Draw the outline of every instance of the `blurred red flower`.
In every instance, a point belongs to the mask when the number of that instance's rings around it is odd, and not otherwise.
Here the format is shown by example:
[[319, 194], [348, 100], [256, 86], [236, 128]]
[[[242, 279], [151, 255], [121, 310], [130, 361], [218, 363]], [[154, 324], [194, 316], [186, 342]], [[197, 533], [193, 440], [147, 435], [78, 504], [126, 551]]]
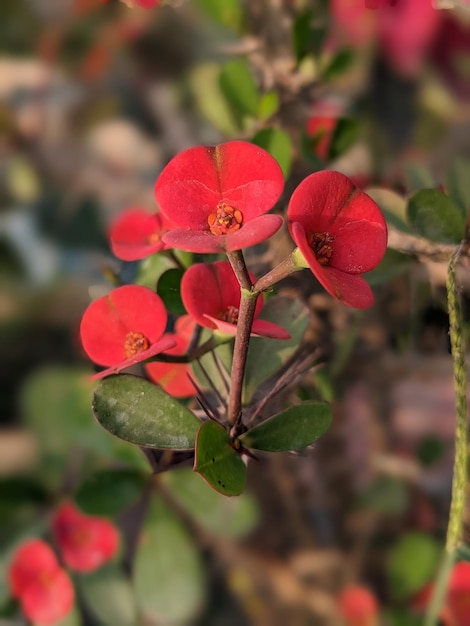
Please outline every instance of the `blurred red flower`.
[[[229, 262], [225, 261], [219, 261], [211, 264], [197, 264], [190, 267], [183, 276], [181, 284], [181, 294], [184, 305], [189, 314], [202, 326], [217, 330], [226, 335], [236, 335], [241, 294], [240, 286]], [[274, 323], [257, 319], [262, 309], [262, 297], [259, 297], [256, 305], [255, 318], [252, 327], [252, 334], [262, 336], [279, 339], [289, 339], [290, 335], [286, 330]], [[201, 298], [201, 285], [204, 285], [204, 294]], [[254, 282], [254, 276], [250, 275], [250, 279]]]
[[73, 503], [65, 503], [56, 512], [51, 522], [54, 538], [59, 548], [65, 564], [72, 569], [81, 572], [92, 572], [114, 557], [119, 547], [119, 534], [114, 524], [110, 520], [84, 514]]
[[20, 601], [23, 612], [30, 621], [46, 626], [54, 624], [66, 617], [73, 607], [75, 596], [73, 585], [68, 575], [59, 565], [56, 557], [50, 546], [40, 539], [31, 539], [20, 545], [14, 553], [9, 566], [8, 575], [12, 595]]
[[156, 253], [165, 248], [162, 238], [163, 234], [171, 227], [170, 223], [160, 213], [154, 214], [150, 214], [143, 209], [128, 209], [121, 214], [110, 227], [109, 236], [112, 251], [116, 257], [122, 260], [129, 261], [139, 260]]
[[373, 294], [368, 284], [361, 275], [377, 266], [386, 251], [387, 241], [387, 227], [383, 216], [377, 204], [365, 193], [356, 187], [350, 179], [341, 173], [332, 171], [322, 171], [312, 174], [302, 181], [292, 194], [287, 213], [289, 229], [294, 240], [316, 278], [331, 295], [349, 306], [362, 309], [373, 305]]
[[114, 289], [111, 293], [92, 302], [86, 310], [81, 320], [80, 333], [83, 348], [91, 360], [98, 364], [111, 367], [93, 376], [97, 379], [117, 372], [174, 346], [174, 340], [163, 336], [167, 322], [167, 313], [161, 298], [147, 287], [128, 285]]
[[244, 141], [232, 141], [213, 147], [202, 146], [188, 149], [174, 157], [164, 168], [155, 185], [155, 196], [161, 212], [179, 227], [165, 234], [162, 239], [166, 245], [189, 251], [201, 253], [213, 253], [236, 250], [257, 244], [272, 236], [282, 226], [282, 218], [277, 215], [265, 215], [274, 205], [282, 193], [284, 182], [283, 175], [279, 165], [269, 153], [255, 145]]
[[[188, 363], [174, 363], [154, 362], [145, 365], [146, 372], [151, 380], [157, 383], [168, 393], [174, 397], [188, 397], [196, 395], [197, 391], [190, 379], [191, 368]], [[165, 354], [180, 356], [186, 353], [196, 326], [196, 322], [188, 315], [184, 315], [177, 320], [175, 326], [175, 332], [165, 335], [175, 340], [176, 344], [175, 347], [165, 351]]]
[[351, 585], [344, 588], [338, 599], [339, 609], [340, 613], [344, 620], [346, 626], [376, 626], [378, 623], [378, 604], [376, 598], [369, 589], [360, 585]]

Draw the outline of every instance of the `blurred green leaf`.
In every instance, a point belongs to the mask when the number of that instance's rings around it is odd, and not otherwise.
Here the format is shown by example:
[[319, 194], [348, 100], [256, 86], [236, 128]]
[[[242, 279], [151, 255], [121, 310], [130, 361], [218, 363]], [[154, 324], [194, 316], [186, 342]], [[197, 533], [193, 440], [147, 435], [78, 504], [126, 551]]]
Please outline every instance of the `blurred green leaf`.
[[467, 544], [462, 544], [457, 548], [456, 553], [456, 561], [463, 561], [470, 562], [470, 546]]
[[257, 116], [260, 97], [252, 74], [246, 61], [241, 59], [234, 59], [227, 62], [222, 68], [220, 75], [220, 85], [222, 92], [229, 103], [237, 114], [243, 117], [248, 115], [253, 117]]
[[180, 289], [181, 280], [185, 271], [180, 268], [174, 268], [166, 271], [159, 279], [157, 285], [157, 293], [163, 301], [168, 312], [178, 315], [187, 313], [182, 301]]
[[470, 210], [470, 178], [469, 174], [470, 170], [470, 161], [462, 158], [457, 158], [452, 163], [447, 176], [447, 186], [449, 195], [459, 209], [464, 219], [467, 220]]
[[267, 301], [261, 313], [260, 318], [276, 323], [286, 329], [292, 335], [290, 340], [278, 340], [251, 337], [245, 376], [244, 402], [248, 403], [259, 384], [267, 379], [282, 367], [298, 348], [307, 327], [308, 321], [307, 309], [300, 301], [285, 297], [274, 297]]
[[421, 589], [433, 576], [438, 565], [441, 554], [440, 546], [434, 539], [424, 533], [416, 532], [410, 532], [401, 537], [390, 553], [387, 564], [387, 577], [391, 594], [398, 600], [404, 600]]
[[426, 166], [422, 164], [410, 162], [411, 163], [406, 164], [404, 173], [405, 181], [408, 193], [413, 193], [425, 188], [431, 188], [435, 186], [436, 182], [433, 176]]
[[94, 394], [93, 409], [95, 416], [102, 426], [114, 435], [132, 443], [147, 447], [166, 449], [185, 450], [194, 448], [195, 437], [200, 423], [192, 412], [157, 386], [139, 377], [128, 375], [110, 376], [101, 381]]
[[205, 591], [205, 578], [199, 554], [186, 529], [170, 508], [160, 499], [154, 498], [149, 507], [141, 533], [134, 563], [134, 583], [138, 608], [149, 622], [168, 625], [192, 623], [196, 615], [200, 610], [204, 601]]
[[240, 455], [232, 446], [227, 431], [220, 425], [212, 421], [207, 421], [200, 427], [197, 438], [195, 456], [194, 471], [198, 472], [215, 490], [227, 496], [236, 496], [243, 492], [246, 482], [247, 468]]
[[354, 52], [348, 49], [343, 49], [334, 55], [325, 68], [322, 73], [324, 81], [330, 81], [336, 79], [346, 72], [351, 66], [355, 57]]
[[376, 202], [382, 211], [387, 222], [403, 232], [409, 233], [413, 232], [408, 223], [407, 210], [407, 202], [404, 197], [393, 191], [385, 188], [377, 187], [370, 187], [365, 190], [368, 195]]
[[264, 93], [259, 100], [258, 105], [258, 110], [257, 117], [262, 120], [267, 120], [277, 112], [279, 108], [280, 103], [278, 93], [275, 91], [270, 91]]
[[430, 435], [424, 437], [419, 443], [417, 450], [417, 455], [419, 460], [425, 467], [429, 467], [436, 463], [442, 458], [446, 451], [446, 446], [444, 441], [439, 437]]
[[114, 516], [133, 504], [142, 494], [147, 478], [144, 474], [135, 470], [122, 468], [118, 469], [103, 470], [96, 472], [84, 480], [76, 492], [74, 498], [78, 506], [87, 514], [102, 516]]
[[[206, 354], [203, 357], [192, 363], [192, 369], [199, 383], [203, 389], [208, 389], [210, 386], [202, 369], [203, 368], [216, 388], [223, 394], [226, 393], [223, 376], [219, 370], [216, 363], [216, 359], [227, 377], [231, 369], [233, 345], [233, 340], [229, 340], [228, 342], [218, 346], [214, 351]], [[203, 329], [200, 338], [199, 345], [203, 345], [212, 335], [211, 331], [207, 329]]]
[[251, 142], [261, 147], [270, 153], [277, 161], [281, 167], [285, 178], [288, 178], [291, 169], [293, 153], [293, 147], [289, 135], [283, 130], [272, 128], [259, 130], [251, 140]]
[[328, 159], [332, 160], [340, 156], [350, 148], [358, 139], [360, 131], [360, 125], [358, 120], [351, 118], [340, 118], [337, 123], [334, 129], [328, 151]]
[[173, 259], [162, 253], [149, 256], [140, 262], [139, 267], [135, 281], [135, 284], [145, 286], [153, 290], [155, 290], [160, 277], [167, 271], [175, 267], [175, 263]]
[[34, 477], [26, 476], [12, 476], [10, 477], [0, 478], [0, 512], [3, 507], [17, 506], [27, 503], [40, 504], [45, 502], [49, 496], [43, 485], [38, 482]]
[[328, 430], [332, 420], [331, 408], [329, 404], [321, 402], [308, 401], [301, 404], [290, 407], [256, 426], [242, 435], [239, 440], [247, 447], [265, 451], [278, 452], [302, 449], [313, 443]]
[[393, 278], [402, 274], [407, 271], [410, 265], [410, 258], [406, 255], [392, 249], [387, 249], [384, 257], [378, 266], [373, 270], [365, 274], [364, 277], [369, 284], [369, 285], [374, 286], [384, 284]]
[[82, 618], [78, 609], [75, 605], [72, 610], [66, 617], [59, 621], [54, 623], [54, 626], [81, 626], [82, 622]]
[[440, 191], [436, 189], [424, 189], [419, 191], [409, 199], [407, 209], [408, 220], [419, 235], [432, 241], [447, 243], [458, 243], [465, 237], [465, 223], [461, 213], [450, 198]]
[[306, 11], [295, 18], [292, 28], [292, 38], [294, 53], [298, 64], [308, 55], [311, 54], [318, 55], [322, 49], [324, 41], [327, 31], [325, 27], [317, 28], [314, 24], [313, 13], [310, 11]]
[[222, 2], [219, 0], [195, 0], [195, 6], [202, 10], [212, 19], [216, 22], [238, 33], [240, 32], [243, 22], [244, 14], [244, 10], [240, 0], [225, 0]]
[[409, 500], [407, 487], [403, 482], [395, 478], [387, 476], [379, 476], [372, 484], [362, 492], [359, 503], [362, 507], [382, 513], [386, 515], [403, 515], [408, 505]]
[[10, 159], [7, 163], [5, 174], [5, 182], [8, 190], [15, 201], [27, 203], [33, 202], [39, 195], [41, 190], [40, 181], [36, 171], [31, 163], [23, 157], [18, 156]]
[[243, 493], [237, 498], [227, 498], [210, 487], [203, 478], [189, 468], [173, 470], [162, 475], [162, 481], [170, 491], [172, 496], [185, 511], [189, 515], [202, 527], [212, 533], [219, 536], [237, 538], [247, 535], [257, 524], [259, 517], [259, 511], [255, 499], [249, 494]]
[[115, 564], [108, 564], [89, 574], [77, 576], [76, 580], [80, 591], [85, 603], [95, 617], [105, 624], [116, 626], [134, 626], [137, 622], [137, 611], [133, 591], [129, 581], [120, 567]]
[[204, 63], [196, 66], [191, 72], [189, 76], [190, 85], [200, 112], [220, 131], [225, 134], [231, 136], [237, 135], [241, 129], [241, 124], [224, 95], [221, 88], [219, 79], [220, 75], [220, 66], [214, 63]]

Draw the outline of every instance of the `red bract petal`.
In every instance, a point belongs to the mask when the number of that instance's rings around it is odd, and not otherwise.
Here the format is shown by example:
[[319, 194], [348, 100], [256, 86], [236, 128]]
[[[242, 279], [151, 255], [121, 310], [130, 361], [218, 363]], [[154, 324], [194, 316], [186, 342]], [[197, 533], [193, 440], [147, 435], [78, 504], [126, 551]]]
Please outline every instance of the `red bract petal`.
[[165, 246], [197, 253], [215, 253], [228, 252], [256, 245], [267, 239], [277, 232], [284, 222], [280, 215], [262, 215], [245, 224], [238, 230], [226, 235], [213, 235], [210, 231], [194, 230], [186, 228], [178, 228], [165, 233], [162, 238]]
[[470, 623], [470, 563], [466, 562], [459, 562], [454, 567], [451, 576], [448, 593], [447, 602], [447, 606], [455, 621], [456, 626], [465, 626]]
[[[152, 355], [141, 356], [160, 339], [165, 329], [167, 321], [167, 314], [163, 303], [159, 296], [149, 289], [141, 286], [128, 285], [113, 290], [109, 295], [99, 298], [90, 304], [84, 314], [81, 322], [80, 333], [83, 346], [90, 359], [98, 364], [114, 366], [119, 365], [130, 358], [134, 359], [131, 364]], [[135, 333], [144, 337], [145, 341], [135, 355], [127, 355], [125, 345], [130, 333]]]
[[[231, 317], [237, 318], [240, 302], [240, 286], [229, 262], [220, 261], [212, 264], [197, 264], [192, 266], [185, 272], [181, 284], [181, 294], [184, 306], [190, 315], [202, 326], [215, 329], [217, 325], [211, 318], [225, 322], [229, 322]], [[262, 301], [259, 297], [256, 307], [255, 315], [258, 315], [262, 307]], [[201, 286], [203, 286], [203, 297], [201, 297]], [[252, 274], [250, 279], [255, 280]]]
[[283, 328], [274, 323], [264, 320], [257, 319], [259, 320], [254, 320], [252, 327], [252, 333], [254, 336], [267, 337], [269, 338], [286, 340], [291, 338], [291, 335]]
[[162, 216], [158, 214], [152, 215], [141, 209], [132, 209], [126, 211], [115, 221], [111, 227], [109, 235], [112, 250], [115, 256], [123, 260], [128, 261], [139, 260], [158, 252], [164, 248], [164, 244], [162, 240], [162, 236], [166, 231]]
[[292, 237], [299, 248], [313, 273], [322, 286], [334, 297], [349, 306], [360, 309], [364, 309], [372, 306], [374, 300], [372, 290], [364, 279], [359, 275], [347, 273], [332, 267], [325, 267], [319, 264], [307, 240], [306, 234], [302, 225], [298, 223], [292, 223]]
[[376, 598], [367, 588], [357, 585], [352, 585], [345, 588], [338, 599], [340, 612], [345, 621], [345, 626], [375, 626], [378, 622], [378, 604]]
[[387, 230], [384, 218], [377, 204], [365, 193], [357, 188], [348, 177], [338, 172], [328, 171], [320, 171], [305, 178], [293, 192], [287, 211], [289, 226], [292, 232], [292, 223], [297, 222], [302, 225], [307, 236], [316, 233], [330, 233], [334, 238], [332, 244], [333, 254], [329, 264], [330, 266], [348, 273], [363, 273], [371, 270], [379, 263], [385, 253], [387, 242]]
[[74, 587], [67, 573], [61, 568], [57, 567], [54, 571], [47, 572], [31, 583], [25, 590], [21, 597], [21, 603], [23, 611], [29, 620], [38, 625], [47, 626], [52, 625], [66, 617], [72, 609], [75, 597]]
[[278, 164], [269, 153], [255, 145], [244, 141], [232, 141], [213, 147], [202, 146], [188, 149], [175, 157], [169, 162], [160, 175], [155, 185], [155, 196], [159, 207], [163, 214], [180, 226], [209, 232], [208, 217], [217, 210], [218, 203], [223, 202], [242, 213], [244, 223], [269, 211], [280, 197], [284, 184], [282, 172]]
[[39, 539], [33, 539], [25, 542], [18, 547], [14, 553], [8, 571], [9, 583], [13, 596], [20, 597], [28, 585], [41, 574], [53, 571], [59, 567], [55, 553], [47, 543]]
[[109, 560], [116, 554], [119, 544], [119, 534], [113, 523], [108, 520], [93, 516], [85, 515], [70, 503], [65, 503], [56, 513], [51, 524], [55, 539], [61, 551], [62, 557], [67, 566], [77, 571], [88, 572], [95, 570]]

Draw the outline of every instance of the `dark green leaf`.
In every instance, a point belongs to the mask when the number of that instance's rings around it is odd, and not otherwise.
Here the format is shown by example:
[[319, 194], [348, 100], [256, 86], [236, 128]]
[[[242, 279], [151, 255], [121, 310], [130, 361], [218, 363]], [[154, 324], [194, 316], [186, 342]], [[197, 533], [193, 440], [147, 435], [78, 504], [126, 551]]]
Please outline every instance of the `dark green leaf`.
[[470, 546], [467, 544], [461, 544], [458, 548], [456, 552], [456, 560], [459, 561], [463, 561], [470, 562]]
[[238, 498], [227, 498], [213, 490], [200, 475], [189, 469], [177, 469], [162, 475], [162, 480], [178, 503], [199, 525], [215, 535], [237, 538], [247, 535], [257, 524], [259, 517], [259, 510], [253, 497], [246, 493], [241, 494]]
[[168, 270], [175, 267], [175, 261], [165, 254], [160, 253], [158, 254], [154, 254], [142, 260], [140, 263], [135, 283], [149, 288], [155, 290], [158, 281], [163, 274]]
[[266, 380], [280, 369], [298, 348], [306, 329], [308, 322], [307, 309], [300, 301], [285, 297], [274, 297], [267, 301], [261, 313], [260, 318], [276, 323], [286, 329], [292, 335], [290, 340], [279, 340], [259, 338], [253, 337], [250, 341], [245, 377], [244, 402], [248, 403], [259, 384]]
[[228, 433], [222, 426], [209, 420], [201, 426], [198, 433], [196, 444], [195, 461], [194, 470], [200, 474], [216, 491], [228, 496], [236, 496], [243, 492], [246, 482], [247, 469], [239, 453], [232, 447]]
[[464, 238], [465, 232], [465, 223], [461, 213], [450, 198], [440, 191], [436, 189], [423, 189], [412, 196], [408, 202], [407, 212], [409, 221], [419, 235], [432, 241], [447, 243], [458, 243]]
[[470, 211], [470, 178], [469, 174], [470, 170], [470, 161], [462, 158], [461, 159], [457, 158], [452, 164], [447, 175], [447, 184], [449, 195], [456, 204], [465, 220], [466, 220]]
[[128, 375], [108, 377], [102, 381], [94, 393], [93, 410], [96, 418], [103, 427], [114, 435], [132, 443], [147, 447], [165, 449], [186, 450], [194, 448], [196, 434], [200, 423], [192, 412], [157, 386], [139, 377]]
[[220, 87], [226, 98], [235, 111], [242, 117], [248, 115], [255, 117], [258, 112], [259, 96], [257, 87], [247, 63], [241, 59], [235, 59], [227, 62], [223, 67], [220, 74]]
[[157, 283], [157, 293], [162, 299], [168, 312], [178, 315], [181, 314], [186, 314], [186, 310], [183, 304], [181, 297], [180, 288], [181, 280], [185, 270], [178, 268], [174, 268], [168, 270], [162, 274]]
[[33, 478], [26, 476], [13, 476], [0, 479], [0, 511], [5, 507], [12, 507], [29, 503], [34, 504], [39, 504], [44, 503], [47, 499], [48, 495], [44, 487]]
[[116, 564], [108, 564], [94, 572], [77, 577], [78, 585], [86, 605], [91, 611], [102, 623], [117, 626], [134, 626], [137, 622], [137, 613], [134, 596], [130, 583], [122, 570]]
[[421, 589], [427, 583], [431, 580], [439, 562], [441, 550], [436, 541], [426, 534], [417, 532], [410, 532], [403, 536], [394, 547], [389, 557], [387, 565], [387, 573], [390, 590], [393, 596], [399, 600], [405, 599]]
[[310, 54], [317, 55], [322, 50], [323, 44], [326, 34], [326, 27], [319, 28], [314, 25], [313, 15], [311, 11], [306, 11], [298, 16], [295, 20], [292, 29], [293, 47], [297, 63], [301, 62], [303, 58]]
[[360, 130], [360, 125], [357, 119], [349, 118], [341, 118], [338, 121], [334, 129], [328, 151], [328, 159], [331, 160], [335, 159], [340, 156], [350, 148], [358, 139]]
[[255, 144], [261, 147], [270, 153], [277, 161], [281, 167], [285, 178], [289, 176], [292, 163], [293, 147], [289, 136], [284, 130], [272, 128], [268, 128], [260, 131], [250, 140]]
[[302, 449], [313, 443], [328, 430], [332, 419], [331, 409], [328, 403], [309, 401], [296, 406], [292, 406], [267, 420], [242, 435], [239, 440], [247, 447], [260, 450], [276, 452]]
[[205, 583], [201, 560], [197, 549], [180, 520], [166, 504], [159, 499], [154, 499], [150, 506], [141, 533], [134, 564], [134, 578], [137, 606], [149, 623], [170, 624], [194, 623], [194, 619], [202, 606], [205, 594]]
[[101, 470], [88, 477], [80, 486], [75, 494], [75, 500], [77, 504], [85, 513], [102, 516], [114, 516], [134, 503], [141, 495], [146, 482], [146, 476], [140, 472], [130, 469], [116, 469], [112, 470]]
[[337, 78], [346, 72], [352, 64], [354, 60], [355, 56], [353, 52], [349, 49], [345, 49], [339, 51], [333, 58], [326, 67], [323, 72], [323, 77], [325, 81], [333, 80]]

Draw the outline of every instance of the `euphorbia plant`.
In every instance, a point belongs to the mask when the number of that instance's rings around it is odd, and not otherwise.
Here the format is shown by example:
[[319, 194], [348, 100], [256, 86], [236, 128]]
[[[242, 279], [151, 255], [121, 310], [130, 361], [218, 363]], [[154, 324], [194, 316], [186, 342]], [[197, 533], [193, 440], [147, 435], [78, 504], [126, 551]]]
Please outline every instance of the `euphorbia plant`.
[[[258, 279], [247, 267], [242, 249], [265, 241], [283, 225], [282, 216], [268, 213], [280, 198], [283, 188], [283, 175], [277, 162], [263, 149], [244, 141], [232, 141], [218, 146], [190, 148], [175, 157], [165, 166], [154, 187], [160, 214], [177, 226], [160, 235], [158, 220], [153, 223], [142, 213], [127, 213], [118, 224], [119, 241], [146, 246], [154, 231], [158, 233], [158, 245], [200, 254], [211, 253], [225, 254], [226, 260], [189, 265], [173, 289], [181, 291], [181, 303], [203, 333], [195, 330], [191, 338], [178, 338], [180, 321], [176, 319], [176, 333], [164, 333], [168, 317], [162, 300], [152, 290], [137, 286], [122, 286], [91, 304], [85, 313], [80, 330], [85, 350], [97, 364], [111, 366], [96, 377], [105, 377], [143, 361], [151, 382], [128, 375], [113, 376], [102, 382], [95, 393], [93, 408], [98, 421], [114, 434], [145, 448], [149, 457], [151, 448], [184, 451], [194, 458], [194, 467], [215, 489], [227, 495], [236, 495], [244, 491], [247, 458], [256, 457], [258, 451], [288, 451], [307, 447], [329, 428], [332, 412], [325, 402], [308, 401], [288, 406], [273, 416], [267, 409], [270, 397], [284, 388], [290, 372], [278, 375], [268, 396], [259, 404], [244, 406], [242, 399], [250, 336], [263, 337], [262, 341], [290, 340], [290, 329], [262, 318], [262, 295], [291, 273], [309, 267], [325, 289], [335, 298], [355, 308], [365, 308], [373, 304], [373, 295], [362, 274], [376, 267], [385, 252], [387, 236], [385, 221], [376, 203], [341, 173], [326, 171], [308, 176], [293, 193], [287, 212], [290, 231], [297, 247], [282, 262]], [[196, 391], [199, 405], [183, 405], [173, 396], [187, 396], [168, 383], [172, 365], [185, 367], [178, 375], [188, 376], [182, 387]], [[189, 367], [208, 352], [214, 354], [211, 372], [202, 360], [198, 383]], [[235, 338], [229, 362], [221, 361], [217, 346], [230, 341]], [[159, 466], [154, 454], [153, 467]], [[287, 356], [278, 363], [281, 369]]]

